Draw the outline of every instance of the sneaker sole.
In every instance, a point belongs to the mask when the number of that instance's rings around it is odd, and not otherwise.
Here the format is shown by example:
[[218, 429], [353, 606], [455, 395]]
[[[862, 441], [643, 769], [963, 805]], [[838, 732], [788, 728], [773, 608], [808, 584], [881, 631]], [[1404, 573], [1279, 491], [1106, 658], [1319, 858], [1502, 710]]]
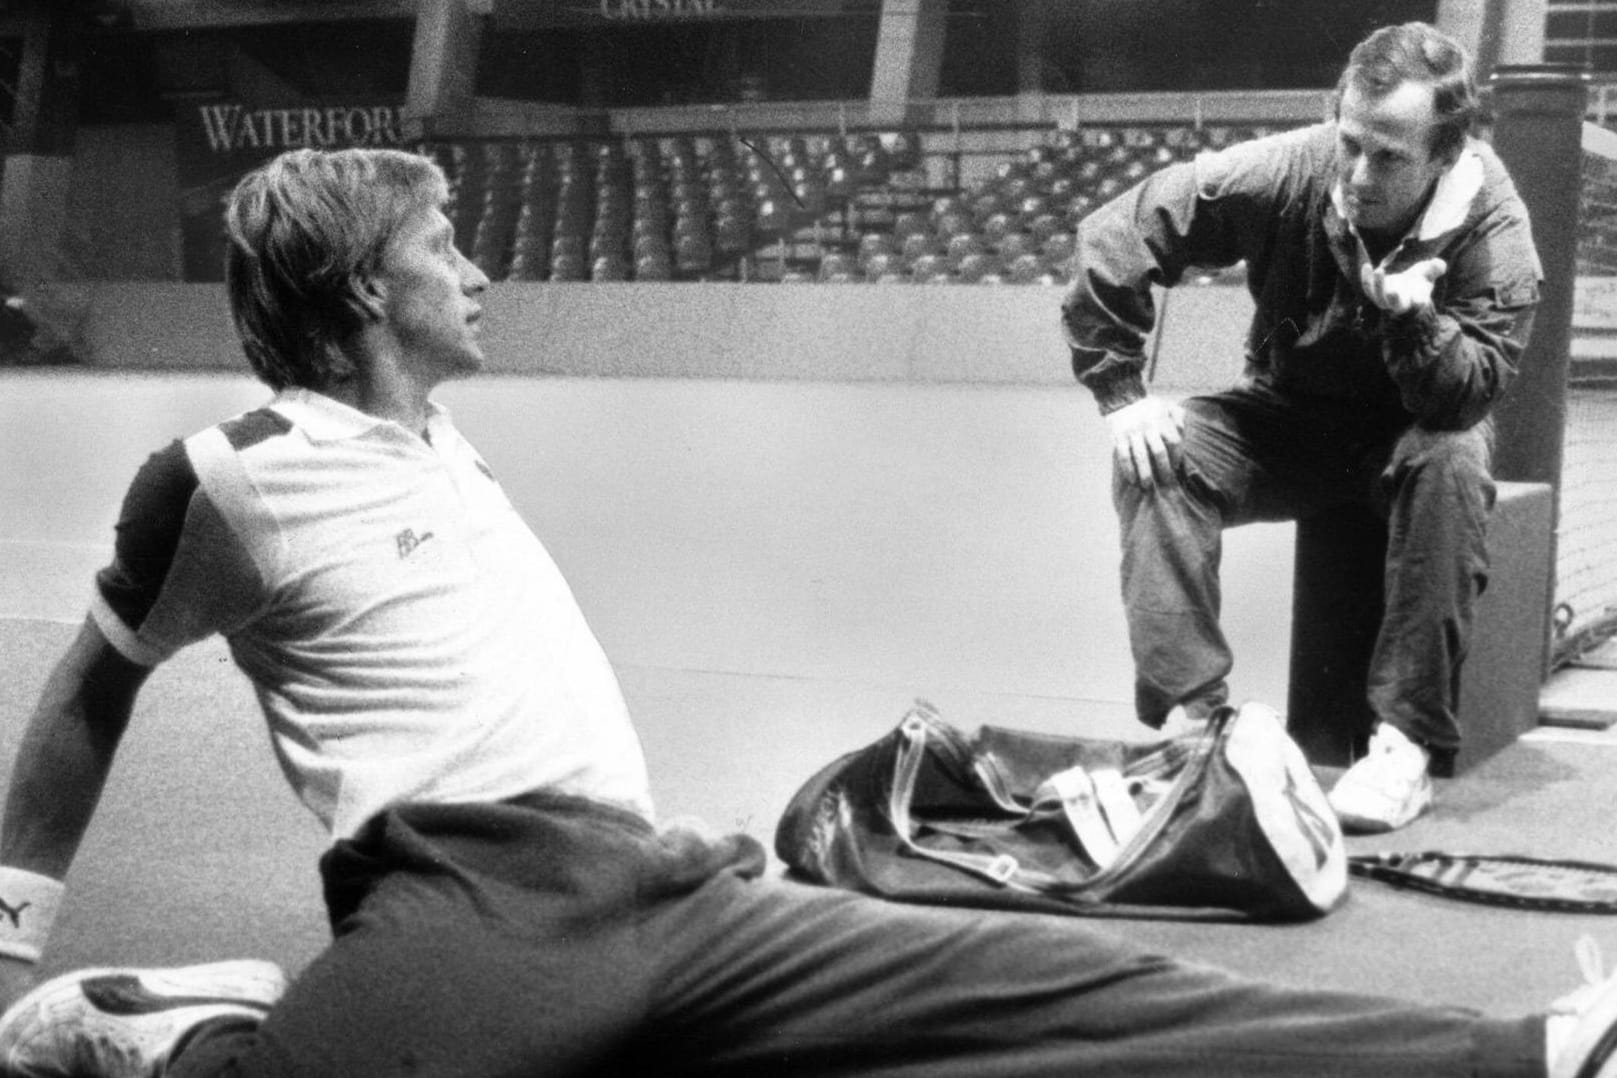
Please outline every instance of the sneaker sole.
[[86, 1002], [115, 1022], [185, 1010], [196, 1011], [198, 1017], [237, 1015], [261, 1018], [269, 1012], [286, 989], [286, 977], [274, 963], [256, 960], [235, 960], [194, 966], [164, 969], [92, 968], [63, 973], [28, 992], [0, 1017], [0, 1068], [20, 1064], [32, 1054], [36, 1046], [50, 1041], [54, 1027], [82, 1015]]
[[80, 991], [106, 1013], [128, 1016], [193, 1006], [235, 1004], [268, 1011], [285, 991], [286, 977], [275, 963], [258, 960], [234, 960], [185, 967], [141, 969], [107, 967], [78, 970], [57, 976], [25, 996], [23, 1001], [60, 994], [61, 990]]
[[1327, 801], [1345, 833], [1358, 835], [1387, 833], [1407, 826], [1431, 809], [1435, 799], [1429, 785], [1419, 797], [1414, 810], [1397, 819], [1361, 815], [1350, 810], [1344, 811], [1338, 807], [1337, 798], [1332, 795], [1327, 795]]
[[137, 970], [126, 967], [90, 968], [63, 973], [29, 991], [0, 1016], [0, 1047], [13, 1043], [18, 1035], [18, 1025], [48, 1020], [51, 1014], [76, 1008], [81, 996], [107, 1013], [123, 1018], [189, 1007], [210, 1006], [241, 1008], [266, 1014], [286, 989], [286, 977], [276, 964], [258, 960], [235, 960], [224, 962], [166, 969]]

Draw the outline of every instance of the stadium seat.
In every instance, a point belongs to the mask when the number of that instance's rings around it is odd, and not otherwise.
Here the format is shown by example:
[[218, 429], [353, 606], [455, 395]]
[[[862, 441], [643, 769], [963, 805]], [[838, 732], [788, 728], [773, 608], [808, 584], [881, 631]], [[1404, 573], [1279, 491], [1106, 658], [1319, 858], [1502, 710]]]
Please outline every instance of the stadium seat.
[[942, 213], [934, 219], [934, 228], [937, 236], [945, 242], [954, 235], [964, 234], [973, 232], [976, 224], [968, 212], [960, 211]]
[[826, 175], [825, 192], [828, 199], [840, 201], [853, 197], [857, 191], [858, 185], [854, 176], [848, 168], [838, 165], [829, 169]]
[[861, 235], [858, 241], [858, 252], [861, 262], [865, 262], [871, 257], [878, 254], [891, 254], [896, 253], [894, 241], [890, 234], [879, 232], [869, 232]]
[[983, 281], [991, 277], [997, 279], [1000, 269], [998, 260], [986, 252], [980, 250], [969, 252], [958, 259], [954, 266], [955, 277], [963, 283], [974, 283]]
[[889, 276], [899, 276], [908, 279], [903, 260], [896, 254], [888, 252], [875, 252], [864, 259], [862, 264], [864, 275], [868, 280], [880, 280]]
[[1028, 222], [1028, 231], [1036, 241], [1041, 245], [1056, 233], [1063, 230], [1063, 222], [1054, 214], [1046, 212], [1032, 217]]
[[892, 228], [895, 236], [901, 244], [907, 236], [918, 234], [930, 234], [931, 228], [927, 216], [915, 211], [901, 211], [895, 216]]
[[1064, 215], [1068, 224], [1074, 226], [1096, 208], [1096, 200], [1089, 195], [1081, 192], [1072, 196], [1066, 204]]
[[918, 135], [911, 131], [899, 131], [886, 136], [883, 141], [888, 151], [890, 167], [894, 171], [899, 172], [915, 170], [922, 164], [922, 145]]
[[787, 207], [788, 198], [775, 197], [765, 198], [758, 202], [754, 225], [757, 232], [765, 237], [778, 238], [789, 234], [795, 226], [792, 214]]
[[886, 152], [878, 143], [875, 148], [867, 150], [859, 155], [855, 163], [855, 177], [858, 184], [865, 187], [876, 187], [886, 184], [891, 176], [891, 164]]
[[629, 267], [627, 262], [621, 255], [603, 255], [594, 259], [591, 265], [590, 280], [600, 282], [615, 282], [629, 280]]
[[[1014, 175], [1000, 180], [997, 189], [998, 195], [1005, 205], [1020, 209], [1024, 200], [1039, 195], [1039, 189], [1028, 176]], [[1027, 214], [1024, 208], [1019, 211]]]
[[675, 266], [679, 273], [685, 275], [700, 275], [706, 273], [712, 269], [713, 249], [710, 240], [703, 234], [687, 234], [676, 238], [674, 248]]
[[904, 237], [901, 243], [900, 252], [906, 262], [910, 263], [913, 270], [913, 263], [923, 256], [942, 253], [937, 240], [929, 234], [912, 234]]
[[823, 282], [836, 283], [847, 283], [861, 280], [863, 275], [855, 258], [846, 254], [838, 253], [828, 253], [821, 257], [818, 273], [819, 280]]
[[924, 254], [911, 263], [910, 276], [914, 281], [922, 283], [935, 283], [953, 280], [948, 261], [940, 254]]
[[1011, 283], [1022, 284], [1038, 283], [1046, 274], [1044, 262], [1037, 254], [1026, 253], [1018, 256], [1009, 263], [1005, 276]]
[[603, 257], [615, 257], [621, 259], [625, 257], [629, 247], [627, 234], [598, 233], [591, 238], [587, 250], [587, 254], [592, 263]]
[[558, 254], [553, 254], [550, 261], [549, 280], [559, 282], [574, 282], [586, 280], [586, 268], [583, 256], [567, 252]]
[[728, 256], [743, 254], [752, 247], [752, 230], [749, 220], [738, 215], [726, 214], [716, 218], [713, 227], [713, 244], [718, 253]]
[[982, 237], [974, 233], [964, 232], [950, 236], [944, 253], [950, 266], [958, 272], [962, 263], [968, 256], [985, 254], [987, 245]]
[[987, 241], [992, 244], [997, 245], [1009, 234], [1016, 230], [1018, 226], [1017, 221], [1009, 214], [999, 211], [980, 219], [982, 233]]
[[676, 216], [672, 232], [676, 245], [681, 237], [694, 236], [709, 239], [712, 231], [705, 214], [689, 213], [684, 213]]
[[667, 236], [653, 231], [637, 235], [631, 241], [631, 253], [636, 260], [648, 256], [660, 256], [666, 259], [671, 259], [672, 246]]
[[993, 249], [1003, 262], [1008, 264], [1024, 254], [1037, 253], [1036, 243], [1029, 234], [1017, 231], [1009, 233], [999, 238], [993, 245]]
[[671, 258], [665, 253], [647, 253], [637, 256], [634, 266], [634, 279], [641, 281], [671, 281], [673, 277]]
[[1042, 244], [1039, 251], [1045, 261], [1053, 265], [1063, 264], [1071, 258], [1075, 248], [1075, 237], [1070, 231], [1059, 231], [1050, 235]]
[[515, 281], [543, 281], [546, 276], [544, 259], [532, 250], [519, 250], [514, 252], [508, 271], [507, 279]]
[[800, 181], [793, 185], [792, 194], [799, 209], [799, 216], [816, 217], [823, 213], [827, 206], [827, 195], [823, 182], [816, 178]]

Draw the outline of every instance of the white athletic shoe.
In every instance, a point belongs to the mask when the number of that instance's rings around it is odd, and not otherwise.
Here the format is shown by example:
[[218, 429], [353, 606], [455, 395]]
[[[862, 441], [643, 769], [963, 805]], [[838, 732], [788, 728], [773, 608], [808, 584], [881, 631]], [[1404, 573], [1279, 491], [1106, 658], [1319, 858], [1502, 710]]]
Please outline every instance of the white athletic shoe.
[[1344, 773], [1327, 798], [1344, 830], [1350, 833], [1381, 833], [1404, 827], [1430, 807], [1433, 799], [1433, 787], [1429, 772], [1429, 753], [1389, 723], [1380, 723], [1373, 734], [1367, 754]]
[[1168, 714], [1157, 735], [1164, 740], [1175, 740], [1198, 737], [1205, 733], [1208, 726], [1208, 718], [1204, 716], [1197, 718], [1192, 718], [1183, 706], [1177, 706]]
[[1591, 937], [1585, 936], [1579, 939], [1575, 950], [1586, 984], [1551, 1005], [1546, 1025], [1548, 1078], [1614, 1078], [1617, 1074], [1617, 974], [1608, 976], [1603, 972], [1599, 949]]
[[170, 969], [86, 969], [63, 974], [28, 992], [0, 1018], [0, 1074], [22, 1078], [65, 1076], [103, 1078], [152, 1078], [160, 1074], [177, 1043], [201, 1022], [226, 1016], [261, 1020], [285, 991], [286, 977], [276, 965], [267, 961], [241, 960]]

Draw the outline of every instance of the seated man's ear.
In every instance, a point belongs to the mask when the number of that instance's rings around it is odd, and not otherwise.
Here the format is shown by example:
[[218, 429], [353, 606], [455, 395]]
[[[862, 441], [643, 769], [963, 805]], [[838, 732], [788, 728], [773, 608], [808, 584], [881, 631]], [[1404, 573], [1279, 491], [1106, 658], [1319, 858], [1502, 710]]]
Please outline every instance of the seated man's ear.
[[373, 277], [359, 281], [349, 302], [350, 308], [363, 324], [378, 322], [384, 318], [387, 294], [385, 284]]

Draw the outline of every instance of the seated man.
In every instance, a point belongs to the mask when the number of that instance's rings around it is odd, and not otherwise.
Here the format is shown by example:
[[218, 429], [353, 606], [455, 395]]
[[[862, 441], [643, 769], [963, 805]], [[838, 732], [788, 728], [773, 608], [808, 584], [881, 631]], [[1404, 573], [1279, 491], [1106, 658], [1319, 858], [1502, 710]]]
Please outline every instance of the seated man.
[[[1346, 830], [1375, 833], [1404, 826], [1431, 805], [1431, 757], [1454, 754], [1461, 734], [1454, 710], [1477, 597], [1486, 577], [1485, 525], [1494, 500], [1491, 411], [1512, 379], [1530, 329], [1541, 274], [1524, 206], [1493, 150], [1468, 135], [1478, 107], [1469, 58], [1456, 43], [1423, 23], [1379, 29], [1354, 50], [1338, 85], [1335, 121], [1246, 143], [1162, 170], [1083, 220], [1062, 312], [1078, 378], [1093, 391], [1112, 431], [1123, 552], [1122, 583], [1136, 673], [1136, 708], [1142, 722], [1158, 728], [1175, 709], [1194, 722], [1223, 702], [1233, 657], [1219, 626], [1221, 529], [1256, 521], [1295, 519], [1353, 503], [1367, 504], [1388, 521], [1384, 615], [1371, 661], [1367, 697], [1377, 721], [1368, 754], [1345, 773], [1330, 798]], [[1147, 394], [1142, 377], [1144, 340], [1156, 321], [1152, 287], [1177, 285], [1191, 267], [1227, 267], [1243, 261], [1256, 310], [1246, 339], [1246, 375], [1235, 388], [1176, 405]]]
[[[428, 159], [386, 149], [286, 153], [241, 182], [229, 207], [228, 293], [251, 366], [277, 392], [269, 404], [177, 442], [153, 457], [134, 480], [89, 619], [47, 684], [16, 763], [0, 845], [0, 897], [18, 918], [0, 921], [6, 1015], [0, 1019], [0, 1070], [17, 1075], [493, 1078], [528, 1074], [961, 1075], [1183, 1074], [1207, 1078], [1299, 1073], [1378, 1078], [1440, 1074], [1568, 1078], [1617, 1072], [1607, 1040], [1617, 1021], [1617, 980], [1583, 990], [1556, 1014], [1497, 1020], [1464, 1009], [1267, 985], [1134, 950], [1070, 918], [897, 905], [763, 875], [763, 850], [745, 835], [713, 840], [654, 825], [641, 751], [612, 671], [553, 562], [515, 513], [488, 467], [429, 396], [437, 385], [478, 369], [481, 274], [452, 244], [444, 177]], [[138, 690], [151, 667], [183, 646], [217, 631], [254, 685], [285, 773], [334, 840], [321, 865], [334, 940], [289, 987], [273, 964], [244, 960], [165, 970], [82, 970], [29, 989], [30, 973]]]

